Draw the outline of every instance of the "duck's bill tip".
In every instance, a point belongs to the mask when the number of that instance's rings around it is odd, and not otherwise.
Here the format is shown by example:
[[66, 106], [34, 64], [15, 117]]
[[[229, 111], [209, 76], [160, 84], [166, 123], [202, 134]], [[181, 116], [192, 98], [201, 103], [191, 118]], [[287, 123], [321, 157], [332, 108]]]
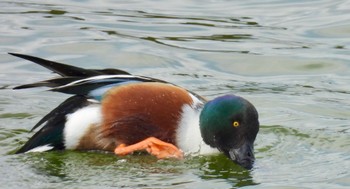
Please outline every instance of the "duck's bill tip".
[[253, 144], [246, 142], [238, 148], [234, 148], [229, 150], [228, 151], [226, 154], [231, 160], [243, 167], [247, 169], [252, 169], [255, 161], [255, 158], [253, 150]]

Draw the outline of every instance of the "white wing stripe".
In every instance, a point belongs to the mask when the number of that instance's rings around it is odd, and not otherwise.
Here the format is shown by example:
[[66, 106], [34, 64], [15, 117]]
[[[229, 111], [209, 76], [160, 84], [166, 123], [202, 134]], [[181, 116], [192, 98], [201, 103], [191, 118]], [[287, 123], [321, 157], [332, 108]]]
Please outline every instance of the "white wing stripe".
[[98, 75], [100, 76], [95, 76], [79, 80], [68, 83], [68, 84], [57, 87], [55, 88], [57, 89], [64, 88], [70, 86], [75, 85], [82, 82], [88, 81], [99, 80], [115, 78], [118, 79], [118, 78], [123, 79], [130, 78], [141, 79], [150, 80], [150, 81], [152, 80], [146, 77], [139, 76], [127, 75]]

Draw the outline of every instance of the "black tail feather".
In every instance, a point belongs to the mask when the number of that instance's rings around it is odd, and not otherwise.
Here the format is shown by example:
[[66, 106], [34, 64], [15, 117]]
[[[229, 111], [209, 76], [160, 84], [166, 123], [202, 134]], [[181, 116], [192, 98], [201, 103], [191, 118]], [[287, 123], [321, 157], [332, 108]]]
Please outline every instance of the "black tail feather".
[[48, 145], [52, 147], [52, 150], [60, 150], [65, 148], [64, 143], [64, 138], [63, 133], [67, 115], [72, 113], [81, 108], [89, 105], [92, 103], [88, 101], [86, 97], [82, 96], [72, 96], [62, 103], [57, 107], [45, 116], [33, 127], [31, 131], [35, 129], [45, 123], [45, 125], [29, 139], [24, 146], [21, 147], [15, 154], [26, 152], [37, 147], [42, 146]]
[[11, 55], [25, 59], [35, 63], [44, 67], [62, 76], [69, 76], [84, 77], [88, 77], [100, 75], [131, 75], [127, 72], [122, 70], [116, 69], [105, 69], [101, 70], [91, 69], [85, 69], [73, 66], [60, 63], [28, 55], [21, 54], [15, 53], [8, 53]]

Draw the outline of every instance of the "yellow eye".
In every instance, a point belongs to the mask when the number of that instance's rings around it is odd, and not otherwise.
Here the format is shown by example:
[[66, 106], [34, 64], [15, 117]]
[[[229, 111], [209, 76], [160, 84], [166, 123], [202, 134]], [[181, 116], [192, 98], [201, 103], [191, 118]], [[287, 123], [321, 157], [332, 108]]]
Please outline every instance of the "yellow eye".
[[238, 121], [234, 121], [232, 125], [235, 127], [238, 127], [240, 125]]

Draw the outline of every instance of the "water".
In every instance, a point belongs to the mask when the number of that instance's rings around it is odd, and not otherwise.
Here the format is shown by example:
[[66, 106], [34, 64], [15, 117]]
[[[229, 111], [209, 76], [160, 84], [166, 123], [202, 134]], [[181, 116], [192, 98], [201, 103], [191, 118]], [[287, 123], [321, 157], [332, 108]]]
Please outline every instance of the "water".
[[[266, 1], [176, 1], [21, 1], [4, 1], [0, 2], [0, 90], [0, 164], [1, 170], [0, 187], [8, 188], [188, 188], [350, 188], [350, 182], [350, 40], [350, 0], [333, 1], [329, 0], [309, 1], [286, 0]], [[124, 69], [135, 74], [150, 76], [167, 80], [192, 90], [210, 99], [221, 94], [234, 93], [249, 99], [257, 108], [260, 114], [261, 129], [255, 144], [257, 161], [254, 169], [247, 171], [233, 164], [220, 155], [201, 157], [188, 157], [182, 161], [158, 160], [142, 154], [136, 156], [120, 158], [110, 154], [95, 152], [56, 152], [14, 155], [10, 154], [20, 147], [33, 133], [27, 133], [38, 120], [68, 96], [39, 89], [12, 91], [13, 86], [53, 77], [47, 70], [10, 56], [5, 52], [20, 52], [87, 68], [104, 68], [108, 67]]]

